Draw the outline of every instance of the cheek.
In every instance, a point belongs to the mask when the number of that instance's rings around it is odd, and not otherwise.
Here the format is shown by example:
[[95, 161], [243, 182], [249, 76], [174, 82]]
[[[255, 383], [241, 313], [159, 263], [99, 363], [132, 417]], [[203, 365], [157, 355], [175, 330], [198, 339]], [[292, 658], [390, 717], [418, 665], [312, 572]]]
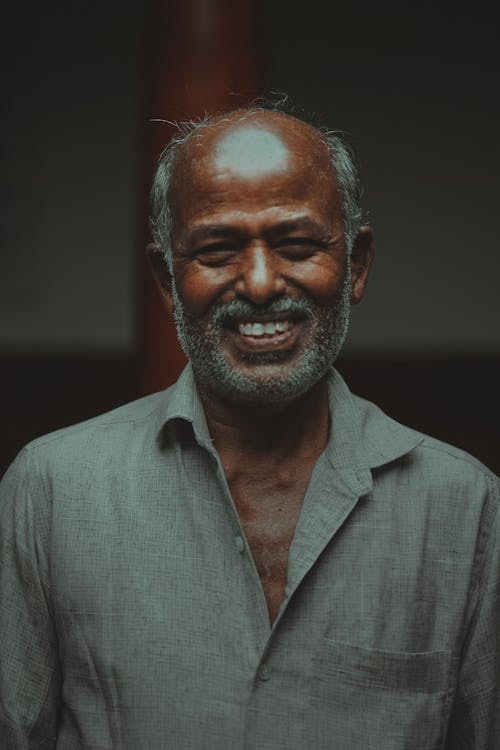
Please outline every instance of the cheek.
[[227, 288], [229, 282], [227, 269], [219, 268], [209, 268], [200, 266], [179, 270], [176, 274], [176, 284], [179, 296], [187, 312], [197, 315], [202, 315], [217, 301], [221, 298]]
[[301, 288], [307, 295], [311, 297], [321, 306], [328, 307], [335, 304], [343, 288], [345, 280], [346, 269], [344, 264], [337, 263], [331, 260], [323, 261], [311, 262], [301, 268], [300, 273], [295, 272], [290, 280], [296, 286]]

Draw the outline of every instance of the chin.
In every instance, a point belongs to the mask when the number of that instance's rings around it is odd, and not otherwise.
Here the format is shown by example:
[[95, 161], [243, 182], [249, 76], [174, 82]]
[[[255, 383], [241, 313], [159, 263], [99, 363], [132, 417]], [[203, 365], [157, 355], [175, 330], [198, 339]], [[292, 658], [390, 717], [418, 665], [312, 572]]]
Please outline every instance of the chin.
[[323, 363], [321, 367], [305, 367], [296, 362], [284, 364], [279, 364], [279, 360], [276, 356], [274, 362], [267, 361], [265, 365], [241, 366], [230, 366], [226, 360], [224, 366], [217, 368], [217, 372], [198, 371], [193, 362], [195, 374], [200, 385], [222, 399], [258, 405], [279, 405], [295, 400], [309, 391], [323, 379], [330, 366]]
[[347, 330], [347, 318], [332, 309], [326, 319], [318, 319], [307, 336], [302, 337], [290, 347], [264, 351], [242, 350], [222, 335], [220, 327], [214, 326], [201, 329], [198, 324], [188, 325], [189, 321], [177, 321], [181, 339], [185, 345], [185, 350], [191, 362], [198, 386], [204, 391], [221, 399], [240, 403], [267, 405], [280, 405], [297, 399], [312, 390], [327, 374], [341, 349]]

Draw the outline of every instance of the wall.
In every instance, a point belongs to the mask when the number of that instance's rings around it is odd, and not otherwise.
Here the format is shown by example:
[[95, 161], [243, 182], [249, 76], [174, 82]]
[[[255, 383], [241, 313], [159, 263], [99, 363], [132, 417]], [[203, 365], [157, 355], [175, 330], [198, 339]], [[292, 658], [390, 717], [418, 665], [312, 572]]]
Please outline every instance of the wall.
[[[358, 156], [365, 188], [364, 204], [377, 233], [377, 255], [368, 297], [355, 313], [350, 345], [355, 351], [406, 350], [500, 351], [500, 308], [496, 286], [500, 271], [496, 224], [497, 176], [500, 170], [498, 64], [492, 19], [478, 12], [473, 17], [455, 8], [451, 17], [416, 8], [374, 6], [361, 12], [354, 4], [309, 2], [305, 14], [303, 2], [275, 0], [262, 6], [269, 88], [287, 92], [308, 111], [320, 113], [327, 124], [345, 131]], [[45, 7], [32, 3], [29, 16], [18, 17], [9, 36], [10, 73], [4, 131], [5, 156], [1, 193], [3, 224], [0, 311], [0, 348], [25, 349], [131, 351], [135, 335], [135, 265], [138, 248], [141, 141], [145, 124], [141, 119], [142, 6], [139, 2], [63, 5], [47, 14]]]
[[6, 58], [9, 62], [3, 131], [3, 160], [0, 193], [2, 220], [2, 273], [0, 277], [0, 348], [4, 351], [40, 352], [129, 351], [134, 346], [136, 293], [134, 275], [138, 233], [139, 194], [142, 141], [141, 100], [142, 12], [140, 3], [79, 3], [50, 5], [28, 3], [11, 10], [8, 18]]
[[[499, 470], [498, 441], [500, 362], [500, 309], [497, 286], [500, 270], [496, 223], [497, 177], [500, 165], [496, 25], [478, 6], [446, 15], [422, 6], [362, 7], [356, 4], [274, 0], [262, 5], [262, 34], [270, 89], [288, 92], [304, 109], [324, 115], [324, 123], [345, 131], [357, 155], [365, 188], [364, 203], [376, 232], [377, 254], [367, 297], [354, 313], [350, 339], [340, 364], [356, 391], [377, 401], [395, 417], [458, 444]], [[141, 167], [144, 123], [144, 3], [110, 1], [104, 4], [25, 4], [9, 11], [4, 56], [10, 70], [4, 97], [6, 116], [2, 127], [3, 161], [0, 182], [1, 249], [0, 300], [0, 382], [3, 423], [10, 425], [0, 441], [0, 469], [23, 443], [33, 436], [102, 411], [137, 395], [137, 260], [141, 250], [143, 195]]]
[[500, 163], [500, 97], [498, 93], [498, 46], [492, 12], [486, 14], [480, 3], [446, 10], [420, 4], [374, 4], [307, 2], [307, 13], [303, 2], [276, 0], [265, 5], [269, 88], [289, 93], [307, 111], [322, 114], [327, 125], [345, 132], [358, 158], [365, 189], [364, 204], [376, 232], [377, 254], [367, 299], [355, 312], [350, 351], [377, 352], [500, 352], [500, 309], [497, 286], [500, 269], [496, 220]]

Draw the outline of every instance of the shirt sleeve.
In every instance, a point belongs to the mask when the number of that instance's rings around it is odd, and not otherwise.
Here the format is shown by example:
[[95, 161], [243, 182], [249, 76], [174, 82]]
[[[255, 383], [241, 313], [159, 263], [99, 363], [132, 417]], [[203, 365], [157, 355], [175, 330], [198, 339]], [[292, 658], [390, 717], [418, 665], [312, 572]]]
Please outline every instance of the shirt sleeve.
[[60, 704], [60, 672], [57, 654], [57, 644], [50, 600], [48, 549], [49, 531], [47, 497], [41, 477], [35, 478], [31, 465], [29, 449], [25, 449], [11, 466], [0, 484], [0, 750], [30, 750], [34, 748], [56, 748], [58, 708]]
[[489, 497], [494, 499], [488, 506], [482, 535], [484, 539], [478, 541], [484, 552], [478, 562], [478, 576], [476, 588], [471, 594], [472, 615], [471, 622], [464, 644], [456, 694], [449, 725], [445, 750], [498, 750], [500, 746], [500, 533], [499, 482], [494, 482], [493, 491]]

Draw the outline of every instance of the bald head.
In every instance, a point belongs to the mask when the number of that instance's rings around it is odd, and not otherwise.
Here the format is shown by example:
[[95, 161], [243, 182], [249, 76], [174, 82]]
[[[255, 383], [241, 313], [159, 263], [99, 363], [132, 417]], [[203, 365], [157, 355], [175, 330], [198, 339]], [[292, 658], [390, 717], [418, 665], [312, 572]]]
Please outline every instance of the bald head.
[[207, 126], [194, 133], [177, 151], [173, 173], [177, 175], [187, 169], [196, 170], [201, 161], [209, 160], [213, 172], [221, 175], [229, 173], [248, 179], [263, 177], [269, 174], [283, 172], [291, 167], [293, 162], [314, 162], [322, 175], [336, 183], [336, 177], [331, 161], [328, 148], [318, 132], [310, 126], [292, 117], [274, 112], [260, 111], [247, 114], [235, 113], [220, 117]]
[[[206, 207], [207, 214], [224, 202], [231, 202], [234, 194], [238, 206], [238, 196], [255, 196], [255, 211], [259, 202], [261, 208], [264, 195], [270, 208], [283, 200], [283, 191], [288, 192], [290, 203], [300, 212], [301, 204], [312, 189], [316, 194], [329, 201], [331, 214], [341, 215], [341, 200], [335, 174], [332, 168], [327, 147], [313, 129], [294, 118], [267, 112], [258, 112], [248, 116], [234, 115], [221, 118], [189, 139], [178, 151], [174, 162], [170, 198], [172, 236], [182, 234], [193, 204]], [[245, 206], [249, 209], [253, 204], [246, 201]]]
[[249, 178], [257, 178], [270, 173], [283, 172], [289, 163], [289, 151], [283, 138], [271, 130], [256, 123], [246, 122], [242, 124], [228, 125], [225, 132], [221, 134], [216, 144], [213, 155], [214, 166], [218, 172], [227, 172]]
[[321, 182], [319, 190], [336, 190], [345, 226], [346, 240], [348, 251], [361, 225], [361, 212], [358, 204], [359, 188], [356, 172], [347, 147], [338, 135], [317, 129], [298, 119], [282, 112], [257, 108], [240, 110], [206, 118], [198, 123], [182, 124], [183, 135], [173, 139], [160, 158], [151, 193], [151, 227], [155, 243], [162, 250], [171, 266], [171, 240], [173, 213], [182, 214], [182, 205], [196, 189], [197, 177], [209, 171], [215, 180], [231, 175], [242, 180], [257, 180], [287, 172], [302, 171], [309, 165]]

